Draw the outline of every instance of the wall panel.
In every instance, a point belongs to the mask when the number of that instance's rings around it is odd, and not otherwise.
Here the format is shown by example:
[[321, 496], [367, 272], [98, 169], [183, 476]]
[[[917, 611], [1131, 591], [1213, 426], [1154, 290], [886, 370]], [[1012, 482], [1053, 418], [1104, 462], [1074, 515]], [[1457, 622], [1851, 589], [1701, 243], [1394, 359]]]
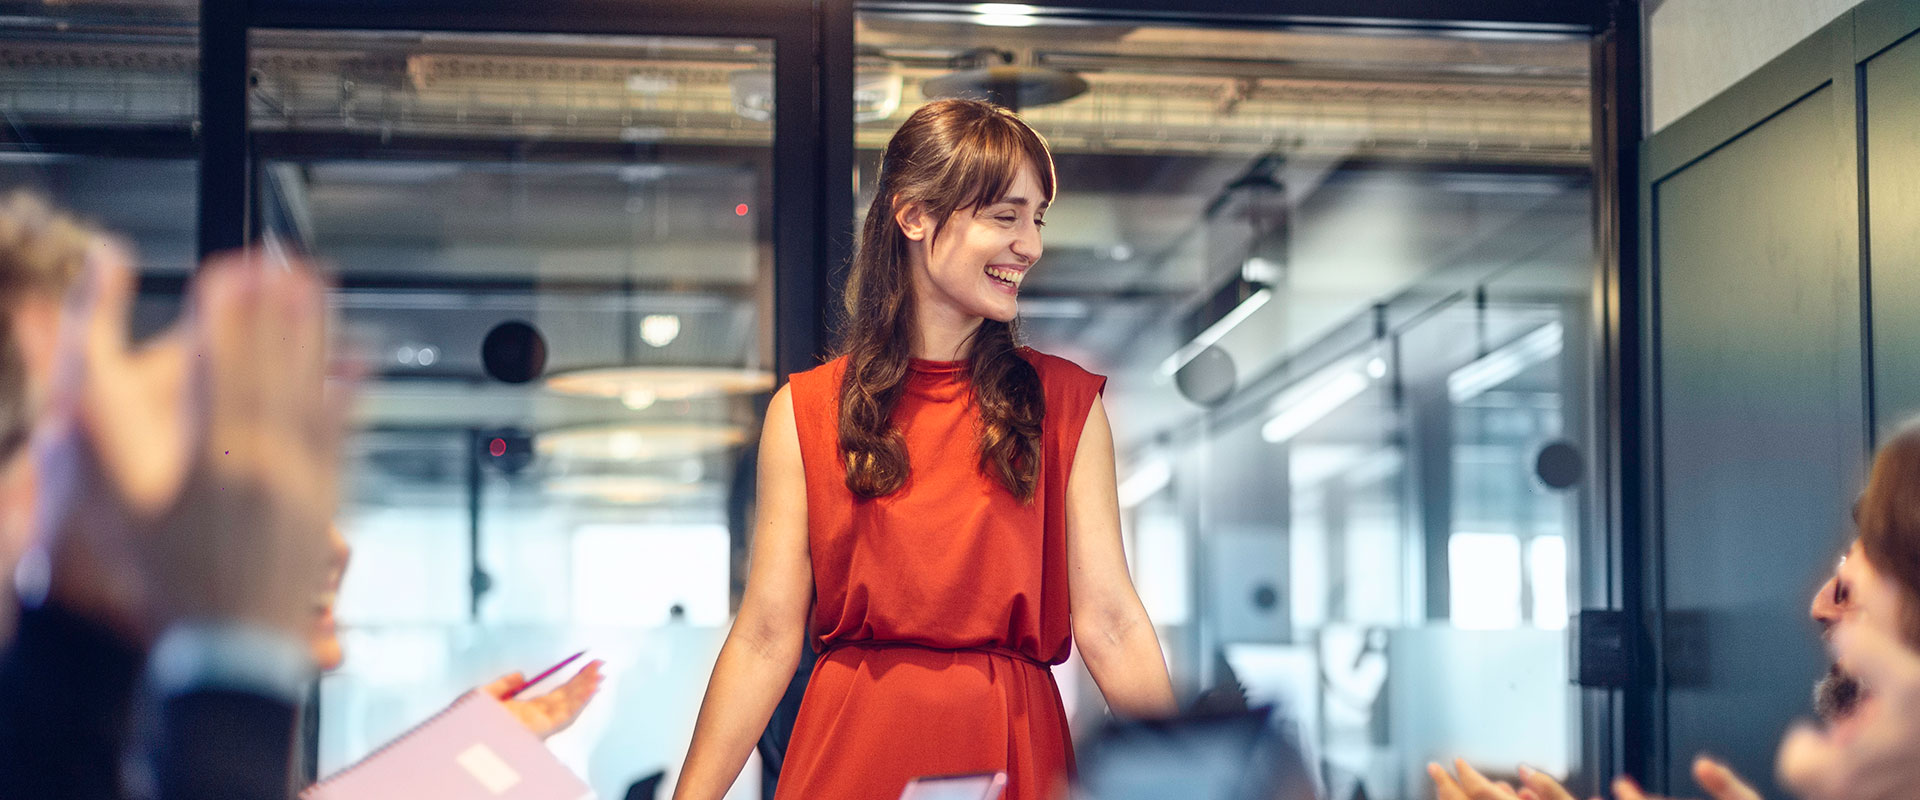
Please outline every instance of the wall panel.
[[1871, 299], [1875, 428], [1883, 436], [1920, 411], [1920, 37], [1910, 37], [1866, 62], [1862, 68]]
[[1781, 731], [1808, 708], [1807, 687], [1825, 671], [1815, 629], [1806, 618], [1807, 599], [1833, 554], [1864, 456], [1860, 293], [1850, 133], [1834, 123], [1849, 97], [1829, 83], [1653, 185], [1653, 258], [1658, 294], [1660, 442], [1663, 559], [1668, 791], [1692, 794], [1689, 764], [1697, 753], [1715, 753], [1764, 786]]

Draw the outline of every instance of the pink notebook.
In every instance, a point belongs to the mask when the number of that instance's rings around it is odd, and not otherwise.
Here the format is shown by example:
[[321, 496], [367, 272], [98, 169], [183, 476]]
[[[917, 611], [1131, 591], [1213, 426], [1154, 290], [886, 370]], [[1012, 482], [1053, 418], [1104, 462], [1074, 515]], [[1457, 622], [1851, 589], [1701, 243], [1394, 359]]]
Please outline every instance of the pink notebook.
[[300, 794], [301, 800], [369, 800], [434, 798], [444, 800], [579, 800], [594, 797], [592, 790], [547, 750], [544, 743], [520, 725], [498, 700], [476, 690], [460, 697], [447, 709], [353, 765], [343, 769]]

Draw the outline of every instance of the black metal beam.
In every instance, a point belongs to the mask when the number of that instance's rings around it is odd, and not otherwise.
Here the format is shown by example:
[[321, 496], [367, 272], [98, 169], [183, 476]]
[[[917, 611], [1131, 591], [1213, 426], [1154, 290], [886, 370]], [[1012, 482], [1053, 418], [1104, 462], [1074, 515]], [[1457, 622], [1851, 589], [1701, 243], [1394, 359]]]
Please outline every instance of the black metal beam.
[[93, 126], [39, 122], [31, 118], [22, 121], [20, 128], [10, 125], [0, 127], [0, 150], [20, 151], [58, 155], [121, 158], [167, 158], [188, 159], [198, 157], [198, 145], [192, 129], [186, 125], [167, 126], [163, 125]]
[[822, 96], [819, 147], [822, 172], [819, 206], [824, 214], [818, 266], [820, 279], [815, 281], [818, 305], [812, 332], [812, 348], [819, 357], [835, 346], [834, 333], [844, 327], [844, 306], [840, 303], [858, 232], [854, 229], [856, 192], [853, 183], [855, 157], [853, 96], [855, 64], [855, 0], [821, 0], [820, 5], [821, 76]]
[[[823, 306], [821, 247], [829, 222], [822, 200], [825, 185], [830, 181], [825, 162], [826, 144], [822, 139], [823, 105], [819, 70], [823, 62], [820, 31], [808, 8], [801, 25], [775, 34], [775, 106], [773, 243], [774, 247], [774, 366], [779, 377], [816, 366], [816, 330]], [[850, 160], [851, 129], [844, 147]]]
[[[1581, 592], [1589, 602], [1610, 600], [1629, 620], [1630, 680], [1606, 706], [1612, 730], [1591, 732], [1604, 736], [1609, 758], [1588, 750], [1598, 763], [1590, 772], [1609, 769], [1645, 780], [1666, 774], [1659, 762], [1663, 746], [1658, 681], [1657, 605], [1652, 594], [1658, 573], [1650, 544], [1646, 497], [1654, 488], [1648, 474], [1646, 387], [1643, 376], [1649, 310], [1643, 302], [1643, 266], [1641, 262], [1640, 143], [1644, 136], [1643, 11], [1641, 0], [1611, 0], [1603, 4], [1610, 20], [1593, 44], [1593, 123], [1595, 230], [1601, 273], [1597, 336], [1603, 344], [1601, 415], [1594, 434], [1604, 459], [1596, 470], [1604, 481], [1602, 541], [1589, 543], [1588, 552], [1604, 557], [1604, 569], [1582, 568], [1583, 583], [1604, 587], [1603, 597]], [[1610, 776], [1594, 774], [1589, 790], [1597, 793]]]
[[252, 166], [248, 150], [248, 16], [251, 0], [201, 0], [199, 93], [200, 97], [198, 227], [198, 250], [201, 256], [243, 246], [248, 240], [248, 214], [251, 204], [249, 186]]

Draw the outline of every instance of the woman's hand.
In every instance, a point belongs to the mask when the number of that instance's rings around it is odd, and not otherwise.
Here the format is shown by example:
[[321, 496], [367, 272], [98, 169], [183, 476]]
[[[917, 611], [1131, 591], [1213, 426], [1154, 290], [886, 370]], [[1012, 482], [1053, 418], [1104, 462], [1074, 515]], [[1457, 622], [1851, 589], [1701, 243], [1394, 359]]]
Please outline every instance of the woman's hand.
[[[1579, 800], [1553, 777], [1524, 766], [1517, 770], [1522, 784], [1518, 789], [1509, 783], [1491, 781], [1480, 774], [1463, 760], [1456, 759], [1455, 764], [1460, 777], [1457, 781], [1437, 764], [1428, 764], [1428, 772], [1435, 785], [1439, 800]], [[1702, 757], [1694, 762], [1693, 773], [1695, 778], [1713, 800], [1761, 800], [1760, 796], [1729, 768], [1713, 759]], [[1645, 794], [1633, 779], [1622, 776], [1613, 781], [1614, 800], [1666, 800]]]
[[604, 661], [594, 660], [586, 665], [564, 684], [539, 696], [504, 699], [508, 694], [520, 688], [526, 681], [518, 671], [501, 677], [481, 689], [487, 694], [501, 700], [503, 704], [523, 726], [538, 737], [545, 739], [569, 727], [580, 715], [596, 694], [605, 677], [599, 671]]

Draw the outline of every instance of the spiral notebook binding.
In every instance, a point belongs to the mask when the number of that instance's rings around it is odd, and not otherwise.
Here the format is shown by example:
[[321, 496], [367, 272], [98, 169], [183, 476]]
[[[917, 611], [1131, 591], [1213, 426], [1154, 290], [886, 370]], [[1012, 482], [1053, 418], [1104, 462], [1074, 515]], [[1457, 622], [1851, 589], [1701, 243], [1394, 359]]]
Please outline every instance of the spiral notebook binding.
[[376, 760], [387, 751], [403, 743], [424, 729], [473, 700], [487, 696], [478, 689], [463, 694], [441, 710], [371, 751], [353, 763], [338, 770], [299, 793], [299, 800], [309, 800], [317, 793], [363, 766]]

